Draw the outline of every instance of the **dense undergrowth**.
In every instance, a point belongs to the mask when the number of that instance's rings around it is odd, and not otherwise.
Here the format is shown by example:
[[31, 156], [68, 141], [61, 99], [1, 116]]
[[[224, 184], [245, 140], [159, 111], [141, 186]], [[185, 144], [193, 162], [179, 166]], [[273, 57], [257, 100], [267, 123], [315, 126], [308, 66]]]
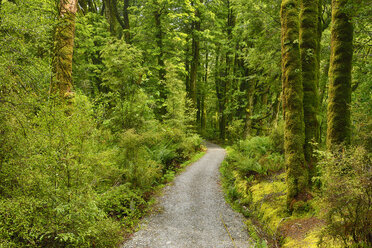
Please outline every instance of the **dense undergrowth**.
[[66, 108], [45, 101], [36, 108], [31, 104], [23, 105], [22, 100], [18, 103], [31, 111], [1, 111], [1, 145], [0, 156], [1, 160], [0, 181], [0, 247], [116, 247], [122, 240], [124, 230], [130, 231], [145, 213], [152, 201], [152, 191], [159, 185], [168, 182], [181, 163], [187, 160], [201, 149], [201, 140], [197, 135], [187, 134], [182, 130], [152, 121], [145, 124], [139, 130], [129, 129], [114, 133], [108, 128], [100, 126], [92, 106], [87, 97], [77, 94], [70, 114], [66, 115]]
[[[138, 221], [146, 212], [153, 201], [153, 191], [170, 180], [181, 165], [201, 150], [201, 139], [190, 126], [193, 118], [186, 113], [186, 95], [181, 77], [171, 63], [167, 63], [167, 75], [162, 82], [155, 76], [158, 69], [145, 66], [142, 50], [110, 35], [108, 24], [102, 15], [90, 13], [79, 17], [77, 22], [73, 66], [73, 93], [67, 103], [61, 103], [49, 90], [52, 82], [53, 34], [56, 23], [56, 1], [1, 1], [0, 33], [0, 72], [0, 247], [117, 247], [127, 232], [133, 231]], [[173, 90], [168, 93], [166, 101], [161, 102], [156, 98], [159, 84]], [[157, 114], [159, 108], [166, 110], [164, 115]]]
[[334, 155], [319, 150], [317, 175], [313, 177], [313, 188], [311, 192], [311, 199], [295, 206], [293, 213], [289, 213], [286, 206], [286, 176], [284, 168], [284, 159], [282, 147], [282, 128], [280, 125], [273, 130], [269, 136], [257, 136], [239, 142], [227, 148], [228, 152], [227, 158], [221, 167], [224, 189], [228, 200], [234, 208], [243, 213], [247, 218], [247, 226], [252, 238], [256, 239], [256, 247], [263, 247], [371, 247], [371, 195], [372, 191], [371, 156], [363, 147], [352, 147]]

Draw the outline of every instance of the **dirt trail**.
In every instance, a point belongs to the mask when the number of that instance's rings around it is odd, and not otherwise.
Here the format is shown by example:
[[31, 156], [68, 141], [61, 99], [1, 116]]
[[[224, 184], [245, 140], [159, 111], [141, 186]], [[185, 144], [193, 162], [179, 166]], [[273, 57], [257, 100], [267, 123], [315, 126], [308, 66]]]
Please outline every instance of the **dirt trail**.
[[142, 247], [163, 248], [221, 248], [250, 247], [251, 244], [243, 222], [243, 217], [239, 214], [233, 211], [224, 199], [223, 193], [219, 184], [219, 166], [225, 156], [225, 150], [218, 146], [207, 142], [208, 151], [201, 159], [189, 167], [180, 175], [175, 179], [174, 184], [165, 188], [164, 195], [160, 199], [160, 206], [162, 210], [145, 219], [140, 230], [127, 242], [123, 244], [122, 248], [138, 248]]

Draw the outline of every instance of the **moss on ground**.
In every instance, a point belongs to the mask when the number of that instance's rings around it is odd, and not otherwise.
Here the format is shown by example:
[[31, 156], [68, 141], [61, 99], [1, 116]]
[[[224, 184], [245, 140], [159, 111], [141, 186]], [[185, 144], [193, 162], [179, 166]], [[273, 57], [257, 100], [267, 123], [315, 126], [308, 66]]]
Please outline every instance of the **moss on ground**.
[[226, 193], [233, 188], [236, 194], [232, 196], [239, 198], [237, 199], [228, 199], [234, 206], [234, 208], [239, 210], [244, 214], [249, 217], [246, 223], [250, 235], [257, 243], [258, 247], [266, 247], [263, 243], [268, 243], [269, 248], [278, 245], [282, 247], [317, 247], [319, 240], [319, 235], [324, 224], [322, 220], [316, 217], [321, 210], [317, 209], [318, 203], [316, 198], [298, 207], [292, 215], [289, 214], [286, 207], [286, 193], [285, 172], [280, 173], [257, 178], [253, 180], [243, 176], [236, 170], [230, 171], [229, 180], [227, 180], [224, 170], [228, 169], [229, 164], [225, 162], [221, 171], [223, 175], [224, 188]]
[[259, 215], [262, 222], [270, 227], [271, 233], [275, 234], [277, 228], [282, 221], [287, 216], [286, 207], [286, 196], [285, 173], [279, 175], [278, 180], [273, 182], [267, 181], [254, 181], [252, 186], [249, 188], [252, 193], [252, 204], [255, 210]]

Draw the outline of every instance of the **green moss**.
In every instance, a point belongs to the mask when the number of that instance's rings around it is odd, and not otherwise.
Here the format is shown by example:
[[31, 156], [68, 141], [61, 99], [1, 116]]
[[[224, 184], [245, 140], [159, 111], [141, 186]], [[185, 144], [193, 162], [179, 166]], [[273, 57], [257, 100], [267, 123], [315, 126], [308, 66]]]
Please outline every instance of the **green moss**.
[[336, 145], [343, 143], [348, 144], [350, 143], [351, 128], [350, 117], [351, 89], [351, 75], [353, 51], [353, 26], [351, 19], [345, 11], [345, 8], [349, 1], [347, 0], [332, 0], [332, 17], [331, 40], [331, 51], [329, 75], [329, 81], [327, 127], [327, 147], [330, 149]]
[[283, 106], [285, 123], [284, 142], [288, 192], [287, 197], [287, 206], [290, 210], [294, 201], [306, 192], [308, 184], [308, 170], [305, 164], [304, 149], [303, 150], [305, 139], [303, 117], [304, 119], [303, 106], [303, 89], [301, 75], [301, 64], [298, 38], [299, 38], [299, 15], [298, 1], [294, 0], [283, 0], [281, 7], [282, 63]]
[[[284, 217], [285, 218], [287, 216], [286, 205], [286, 198], [285, 194], [286, 190], [286, 185], [284, 180], [278, 180], [273, 182], [267, 181], [259, 182], [254, 182], [252, 187], [250, 187], [250, 191], [252, 195], [252, 203], [255, 209], [259, 214], [260, 218], [269, 228], [272, 233], [275, 233], [277, 228]], [[284, 179], [285, 174], [284, 173], [279, 176]]]
[[[72, 12], [68, 6], [60, 6], [61, 10], [57, 26], [56, 27], [54, 37], [54, 50], [53, 63], [53, 79], [51, 87], [51, 93], [55, 94], [59, 94], [60, 98], [68, 98], [72, 95], [70, 93], [72, 90], [72, 62], [74, 42], [75, 32], [75, 28], [76, 10]], [[67, 3], [61, 2], [62, 5], [67, 5], [71, 3], [65, 2]]]
[[317, 35], [316, 35], [319, 31], [318, 19], [319, 13], [318, 14], [320, 4], [319, 0], [301, 0], [300, 23], [300, 30], [299, 34], [300, 42], [300, 52], [302, 68], [302, 78], [304, 95], [303, 98], [304, 120], [305, 128], [305, 145], [304, 150], [305, 154], [305, 158], [309, 165], [313, 168], [315, 163], [315, 158], [312, 153], [314, 149], [311, 143], [319, 140], [319, 123], [317, 119], [318, 105], [319, 98], [318, 100], [319, 58], [320, 41]]

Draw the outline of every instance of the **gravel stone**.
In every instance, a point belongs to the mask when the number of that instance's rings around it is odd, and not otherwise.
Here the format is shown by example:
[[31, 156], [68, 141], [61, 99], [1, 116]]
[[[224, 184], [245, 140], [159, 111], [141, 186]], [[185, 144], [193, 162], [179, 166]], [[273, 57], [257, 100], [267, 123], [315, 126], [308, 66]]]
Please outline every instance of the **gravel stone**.
[[159, 203], [162, 210], [144, 219], [140, 230], [134, 234], [132, 238], [123, 244], [122, 248], [214, 248], [218, 248], [253, 247], [243, 222], [244, 220], [240, 214], [233, 211], [229, 205], [225, 202], [224, 197], [219, 181], [220, 174], [218, 169], [226, 154], [224, 149], [212, 143], [207, 143], [207, 153], [198, 161], [189, 167], [180, 175], [174, 180], [174, 184], [167, 186], [164, 190], [164, 195], [159, 199]]

